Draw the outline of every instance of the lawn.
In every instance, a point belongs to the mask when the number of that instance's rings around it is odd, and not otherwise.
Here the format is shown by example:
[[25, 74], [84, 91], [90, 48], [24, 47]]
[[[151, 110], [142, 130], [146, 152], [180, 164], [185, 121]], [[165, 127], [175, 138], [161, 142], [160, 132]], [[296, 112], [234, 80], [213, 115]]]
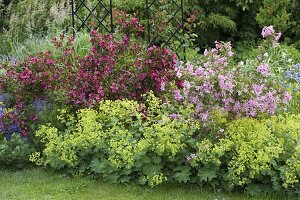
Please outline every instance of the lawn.
[[243, 194], [233, 193], [230, 194], [221, 192], [214, 193], [212, 190], [202, 188], [195, 186], [163, 185], [153, 188], [136, 186], [134, 185], [115, 185], [85, 178], [72, 178], [63, 174], [56, 174], [39, 169], [29, 169], [31, 170], [18, 171], [14, 172], [10, 171], [0, 171], [0, 200], [23, 200], [27, 199], [34, 200], [61, 200], [104, 199], [110, 200], [119, 199], [134, 200], [138, 199], [173, 200], [197, 200], [226, 200], [269, 200], [284, 199], [286, 198], [273, 196], [257, 197], [250, 197]]

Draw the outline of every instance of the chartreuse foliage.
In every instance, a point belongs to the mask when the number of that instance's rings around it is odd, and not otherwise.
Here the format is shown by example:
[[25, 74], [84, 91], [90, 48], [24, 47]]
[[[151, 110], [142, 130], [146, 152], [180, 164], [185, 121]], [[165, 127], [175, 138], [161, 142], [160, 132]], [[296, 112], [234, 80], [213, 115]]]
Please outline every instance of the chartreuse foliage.
[[85, 109], [78, 111], [76, 116], [63, 111], [59, 117], [65, 128], [58, 128], [50, 125], [42, 125], [35, 135], [43, 144], [41, 151], [32, 154], [30, 160], [39, 165], [46, 166], [56, 169], [64, 169], [73, 174], [87, 174], [103, 180], [115, 183], [133, 182], [153, 186], [166, 181], [185, 183], [209, 184], [216, 188], [223, 188], [227, 190], [244, 189], [250, 194], [254, 195], [264, 192], [268, 193], [275, 192], [286, 192], [295, 196], [299, 190], [300, 160], [300, 147], [299, 143], [300, 135], [300, 115], [287, 114], [280, 116], [275, 116], [265, 119], [244, 118], [229, 122], [226, 113], [216, 111], [212, 117], [214, 123], [209, 126], [210, 134], [204, 134], [205, 128], [194, 121], [191, 115], [192, 111], [190, 107], [186, 108], [163, 103], [151, 94], [143, 105], [131, 100], [103, 101], [94, 109]]
[[216, 143], [214, 141], [206, 139], [198, 143], [198, 152], [197, 157], [193, 162], [194, 165], [206, 169], [210, 169], [207, 173], [207, 177], [206, 181], [211, 182], [214, 180], [222, 180], [230, 188], [241, 187], [246, 188], [247, 192], [253, 195], [264, 192], [279, 191], [287, 191], [292, 194], [299, 194], [300, 166], [300, 147], [299, 143], [300, 135], [300, 122], [299, 124], [300, 115], [290, 115], [286, 114], [281, 116], [274, 116], [268, 119], [261, 120], [246, 118], [231, 122], [228, 127], [223, 138]]
[[[151, 98], [146, 101], [146, 105], [139, 104], [134, 101], [125, 100], [121, 101], [103, 101], [94, 110], [90, 109], [85, 109], [78, 111], [76, 118], [72, 115], [63, 114], [59, 117], [66, 127], [63, 131], [49, 125], [44, 125], [35, 133], [44, 145], [44, 149], [40, 152], [32, 153], [31, 160], [40, 165], [48, 165], [53, 168], [58, 169], [66, 168], [75, 173], [87, 173], [111, 182], [127, 182], [135, 180], [142, 184], [156, 185], [170, 178], [175, 174], [175, 179], [187, 181], [179, 175], [186, 168], [178, 168], [184, 161], [184, 156], [189, 152], [189, 146], [188, 142], [198, 128], [198, 124], [192, 121], [192, 117], [189, 116], [190, 108], [184, 109], [181, 107], [177, 108], [178, 115], [183, 116], [178, 119], [174, 119], [168, 116], [174, 111], [166, 105], [162, 105], [162, 101], [150, 94]], [[150, 106], [148, 110], [144, 107]]]

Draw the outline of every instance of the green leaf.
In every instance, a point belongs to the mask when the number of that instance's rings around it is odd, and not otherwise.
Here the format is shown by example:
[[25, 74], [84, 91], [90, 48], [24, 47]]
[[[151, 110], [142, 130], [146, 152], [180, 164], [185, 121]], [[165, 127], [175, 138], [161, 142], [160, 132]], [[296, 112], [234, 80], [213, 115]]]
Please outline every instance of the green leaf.
[[130, 182], [130, 176], [126, 175], [123, 175], [118, 178], [118, 182], [122, 183], [126, 183]]
[[260, 185], [251, 184], [247, 186], [246, 189], [247, 193], [251, 195], [252, 196], [256, 196], [260, 195], [262, 191]]
[[97, 158], [95, 159], [93, 159], [90, 165], [91, 171], [98, 173], [101, 173], [101, 169], [100, 166], [101, 164], [99, 159]]
[[161, 157], [159, 156], [154, 156], [153, 155], [152, 160], [155, 164], [157, 164], [161, 163]]
[[217, 177], [216, 170], [214, 167], [210, 168], [206, 167], [202, 167], [204, 168], [199, 169], [197, 176], [199, 177], [201, 181], [211, 181], [212, 179]]
[[148, 176], [153, 176], [154, 174], [158, 174], [162, 171], [160, 170], [164, 167], [160, 164], [146, 164], [148, 165], [144, 165], [142, 170], [143, 174], [147, 175]]
[[103, 160], [100, 161], [99, 158], [94, 158], [91, 163], [90, 165], [91, 171], [95, 172], [96, 173], [105, 173], [107, 171], [111, 168], [108, 162], [109, 161]]
[[182, 182], [186, 183], [187, 182], [190, 180], [191, 171], [189, 170], [191, 169], [190, 166], [183, 166], [185, 167], [180, 167], [180, 171], [176, 173], [175, 174], [175, 179], [179, 182], [181, 183]]
[[236, 22], [229, 18], [228, 16], [222, 15], [218, 13], [210, 13], [207, 18], [207, 21], [216, 28], [216, 27], [220, 27], [228, 31], [232, 31], [232, 32], [236, 31], [237, 27], [236, 26]]
[[[120, 176], [119, 172], [113, 172], [115, 173], [111, 173], [103, 174], [103, 178], [105, 182], [106, 181], [112, 183], [117, 183], [121, 181], [119, 181], [118, 180]], [[125, 179], [121, 180], [122, 181], [125, 181], [123, 180]]]

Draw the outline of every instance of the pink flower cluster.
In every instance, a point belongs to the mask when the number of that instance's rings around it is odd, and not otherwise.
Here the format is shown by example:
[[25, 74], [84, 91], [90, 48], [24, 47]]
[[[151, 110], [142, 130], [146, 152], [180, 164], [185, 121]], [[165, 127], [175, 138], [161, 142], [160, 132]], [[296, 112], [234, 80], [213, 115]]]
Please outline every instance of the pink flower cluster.
[[42, 53], [37, 56], [29, 57], [24, 61], [13, 66], [3, 65], [3, 68], [7, 70], [7, 74], [6, 79], [9, 80], [14, 80], [18, 83], [20, 92], [32, 90], [37, 90], [41, 89], [40, 93], [41, 92], [52, 87], [51, 83], [55, 80], [55, 74], [57, 71], [56, 66], [56, 62], [49, 56], [50, 52], [45, 52], [47, 53]]
[[274, 27], [275, 26], [265, 26], [262, 30], [261, 34], [263, 38], [268, 38], [268, 37], [272, 38], [273, 42], [273, 46], [279, 45], [278, 44], [279, 40], [282, 34], [281, 32], [276, 33]]
[[1, 66], [7, 73], [1, 77], [1, 88], [6, 92], [13, 96], [12, 108], [14, 112], [3, 112], [2, 123], [5, 125], [7, 121], [12, 121], [18, 124], [22, 136], [25, 137], [27, 136], [30, 130], [28, 123], [35, 121], [37, 118], [36, 114], [31, 112], [29, 108], [34, 100], [40, 97], [48, 96], [48, 94], [57, 89], [60, 83], [59, 77], [62, 70], [60, 68], [51, 52], [40, 53], [35, 56], [30, 56], [26, 59], [22, 61], [12, 64], [6, 63]]
[[271, 36], [275, 33], [274, 26], [265, 26], [262, 30], [262, 31], [261, 35], [265, 38], [269, 36]]
[[70, 85], [65, 89], [67, 93], [68, 104], [75, 105], [82, 107], [89, 107], [93, 106], [103, 99], [121, 99], [125, 98], [139, 100], [141, 95], [151, 90], [157, 93], [165, 89], [165, 83], [175, 78], [174, 66], [176, 59], [176, 54], [167, 49], [155, 46], [147, 48], [137, 43], [133, 43], [128, 35], [125, 34], [121, 40], [116, 38], [112, 35], [105, 35], [99, 34], [95, 31], [91, 31], [91, 42], [92, 46], [91, 51], [85, 58], [79, 58], [76, 67], [75, 73], [70, 73], [66, 78]]
[[269, 68], [268, 64], [262, 64], [264, 65], [259, 65], [257, 68], [257, 72], [261, 73], [263, 76], [268, 76], [270, 74], [269, 69]]
[[[141, 95], [151, 90], [156, 94], [165, 89], [165, 84], [175, 79], [174, 63], [177, 59], [176, 54], [167, 49], [156, 46], [147, 48], [139, 43], [132, 41], [129, 34], [123, 34], [122, 39], [116, 38], [110, 34], [105, 35], [100, 34], [96, 31], [91, 31], [91, 46], [90, 53], [83, 58], [75, 56], [74, 52], [73, 37], [66, 38], [62, 34], [59, 39], [54, 37], [52, 41], [60, 54], [54, 54], [50, 51], [39, 54], [35, 56], [30, 56], [23, 61], [12, 64], [7, 63], [1, 66], [6, 72], [5, 76], [1, 76], [0, 83], [0, 87], [6, 92], [16, 98], [13, 106], [19, 115], [18, 120], [24, 134], [28, 132], [27, 122], [36, 120], [35, 116], [28, 112], [30, 106], [34, 100], [41, 98], [46, 98], [51, 96], [54, 101], [60, 102], [64, 100], [66, 104], [76, 108], [87, 107], [91, 107], [95, 105], [100, 101], [104, 99], [121, 99], [125, 98], [138, 100], [141, 99]], [[145, 29], [140, 24], [137, 18], [132, 18], [128, 21], [121, 19], [120, 22], [123, 31], [128, 30], [140, 33]]]
[[1, 129], [4, 130], [11, 128], [12, 123], [16, 127], [14, 131], [19, 131], [21, 136], [24, 137], [28, 137], [30, 129], [28, 125], [28, 120], [33, 121], [37, 120], [37, 116], [35, 114], [31, 114], [28, 118], [29, 119], [24, 119], [22, 115], [20, 115], [20, 113], [12, 111], [8, 111], [10, 112], [4, 112], [0, 119], [1, 121]]
[[288, 92], [285, 92], [283, 88], [278, 88], [274, 81], [270, 78], [269, 66], [266, 64], [261, 64], [248, 73], [245, 73], [239, 65], [235, 67], [229, 67], [230, 59], [233, 54], [232, 52], [230, 43], [223, 43], [216, 42], [215, 48], [204, 51], [205, 59], [197, 66], [195, 66], [190, 63], [178, 63], [175, 70], [178, 77], [184, 81], [183, 88], [182, 90], [178, 89], [174, 90], [174, 98], [178, 101], [186, 101], [195, 105], [197, 115], [201, 120], [206, 121], [209, 119], [209, 113], [215, 109], [221, 109], [231, 114], [235, 117], [249, 116], [254, 117], [261, 113], [274, 114], [278, 107], [282, 106], [292, 99]]
[[129, 35], [133, 35], [138, 36], [144, 33], [144, 28], [140, 23], [139, 19], [135, 17], [133, 17], [127, 14], [123, 11], [119, 11], [116, 18], [116, 25], [119, 29], [120, 32]]

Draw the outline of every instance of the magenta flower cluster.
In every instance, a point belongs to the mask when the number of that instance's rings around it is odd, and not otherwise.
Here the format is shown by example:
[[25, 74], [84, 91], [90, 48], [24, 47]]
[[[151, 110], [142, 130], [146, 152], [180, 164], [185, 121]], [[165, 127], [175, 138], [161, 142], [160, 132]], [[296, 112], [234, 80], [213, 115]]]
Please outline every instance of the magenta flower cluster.
[[[38, 99], [47, 99], [47, 101], [62, 102], [74, 108], [91, 107], [95, 105], [100, 101], [104, 99], [121, 99], [125, 98], [139, 100], [142, 94], [152, 90], [156, 95], [165, 90], [165, 84], [175, 79], [175, 75], [174, 64], [177, 59], [176, 54], [167, 49], [156, 46], [152, 46], [148, 48], [141, 44], [132, 40], [129, 34], [123, 33], [122, 38], [109, 34], [106, 35], [100, 34], [96, 31], [91, 31], [91, 46], [90, 53], [84, 57], [79, 57], [75, 56], [73, 43], [74, 39], [70, 37], [66, 39], [63, 35], [52, 40], [57, 50], [55, 54], [49, 51], [30, 56], [25, 60], [11, 64], [7, 63], [0, 66], [7, 72], [0, 78], [0, 84], [1, 90], [11, 94], [13, 102], [11, 107], [18, 116], [8, 120], [7, 116], [13, 116], [9, 113], [3, 113], [3, 124], [10, 123], [11, 120], [19, 124], [20, 129], [23, 136], [27, 136], [29, 131], [29, 123], [36, 120], [37, 116], [30, 111], [34, 101]], [[127, 32], [129, 29], [138, 34], [144, 30], [136, 18], [132, 18], [128, 21], [119, 21], [123, 31]]]
[[92, 107], [103, 99], [121, 99], [125, 98], [138, 100], [141, 99], [141, 95], [151, 90], [156, 94], [164, 90], [164, 85], [175, 78], [174, 66], [176, 59], [176, 54], [167, 49], [155, 46], [147, 48], [137, 43], [132, 42], [129, 36], [125, 34], [121, 40], [116, 38], [112, 35], [105, 35], [99, 34], [95, 31], [91, 31], [91, 42], [92, 46], [91, 51], [85, 58], [78, 59], [78, 63], [75, 67], [75, 73], [71, 73], [66, 77], [70, 86], [66, 88], [68, 104], [75, 105], [82, 107]]
[[37, 116], [36, 113], [29, 112], [29, 108], [34, 100], [41, 97], [47, 96], [50, 91], [55, 91], [58, 87], [59, 79], [59, 75], [61, 72], [61, 70], [57, 64], [57, 61], [54, 60], [51, 52], [40, 53], [35, 56], [30, 56], [26, 59], [22, 61], [13, 63], [4, 63], [1, 67], [6, 71], [5, 75], [1, 76], [0, 85], [2, 90], [10, 94], [13, 98], [12, 107], [12, 111], [4, 111], [1, 121], [3, 128], [7, 126], [12, 123], [18, 124], [18, 126], [20, 129], [20, 133], [23, 137], [27, 137], [29, 133], [30, 129], [28, 124], [37, 120]]
[[130, 35], [138, 36], [144, 33], [144, 28], [140, 23], [139, 19], [135, 17], [125, 13], [124, 11], [119, 11], [116, 18], [116, 25], [120, 32]]
[[95, 105], [103, 99], [121, 99], [125, 98], [139, 100], [143, 94], [151, 90], [157, 94], [165, 89], [165, 84], [175, 79], [175, 75], [174, 64], [177, 59], [176, 54], [167, 49], [156, 46], [147, 48], [143, 45], [131, 39], [131, 35], [138, 35], [142, 33], [144, 29], [137, 18], [132, 17], [128, 20], [124, 18], [120, 18], [118, 22], [120, 29], [123, 33], [121, 39], [111, 34], [104, 35], [100, 34], [96, 31], [91, 31], [91, 46], [90, 53], [83, 58], [75, 56], [73, 43], [74, 39], [70, 37], [66, 39], [63, 35], [52, 40], [57, 50], [55, 55], [50, 51], [31, 56], [20, 62], [4, 64], [0, 67], [6, 71], [5, 75], [0, 77], [0, 85], [2, 90], [12, 95], [14, 100], [11, 107], [16, 115], [6, 112], [3, 113], [3, 125], [8, 124], [12, 121], [18, 123], [22, 136], [27, 136], [29, 131], [29, 123], [38, 119], [36, 114], [31, 112], [30, 106], [38, 99], [49, 99], [46, 101], [62, 102], [74, 108], [91, 107]]

